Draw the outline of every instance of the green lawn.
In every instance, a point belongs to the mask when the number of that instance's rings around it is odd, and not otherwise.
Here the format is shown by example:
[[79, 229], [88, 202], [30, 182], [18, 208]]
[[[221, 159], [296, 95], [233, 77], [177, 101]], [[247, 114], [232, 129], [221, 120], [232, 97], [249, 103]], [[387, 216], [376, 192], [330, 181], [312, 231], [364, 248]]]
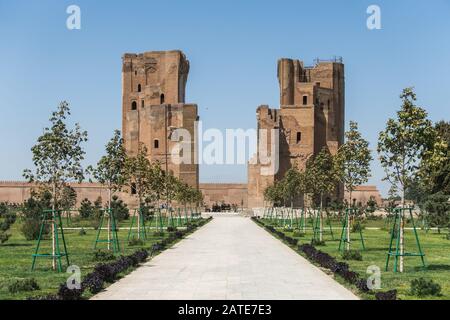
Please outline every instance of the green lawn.
[[[51, 270], [51, 260], [47, 258], [38, 258], [35, 271], [31, 271], [32, 255], [34, 252], [36, 241], [27, 241], [20, 231], [20, 222], [16, 222], [13, 226], [11, 231], [12, 235], [8, 241], [0, 246], [0, 300], [11, 299], [23, 299], [32, 296], [51, 294], [55, 294], [59, 284], [65, 282], [69, 274], [63, 272], [59, 273]], [[93, 267], [100, 262], [95, 261], [93, 255], [93, 247], [97, 231], [93, 229], [87, 229], [93, 222], [85, 221], [78, 221], [74, 220], [69, 224], [68, 228], [64, 231], [71, 264], [80, 267], [82, 278], [93, 270]], [[169, 232], [165, 232], [163, 237], [154, 235], [154, 227], [147, 230], [147, 236], [148, 238], [143, 246], [129, 246], [127, 240], [130, 221], [119, 222], [119, 230], [118, 235], [120, 243], [121, 254], [128, 255], [141, 248], [149, 249], [152, 244], [167, 236]], [[22, 292], [13, 294], [9, 292], [8, 285], [17, 278], [34, 278], [37, 280], [40, 290], [29, 292]], [[47, 253], [51, 252], [51, 240], [46, 240], [41, 243], [41, 253]], [[81, 226], [85, 227], [86, 235], [80, 235], [78, 229], [69, 229]], [[105, 248], [106, 244], [99, 243], [97, 248]], [[106, 235], [106, 231], [102, 231], [103, 239]], [[65, 268], [65, 260], [63, 259], [63, 268]], [[63, 222], [66, 228], [66, 221]], [[167, 225], [167, 221], [163, 224]]]
[[[386, 229], [376, 229], [378, 230], [367, 229], [363, 231], [366, 248], [362, 253], [363, 257], [363, 261], [355, 261], [343, 260], [338, 249], [340, 233], [339, 222], [333, 221], [332, 228], [335, 238], [333, 241], [329, 232], [324, 234], [326, 246], [317, 246], [317, 248], [335, 257], [340, 261], [344, 261], [348, 263], [352, 271], [358, 272], [361, 276], [365, 278], [369, 276], [366, 272], [368, 266], [375, 265], [380, 267], [381, 271], [381, 290], [384, 291], [394, 289], [398, 289], [398, 298], [403, 299], [421, 299], [410, 294], [410, 284], [411, 280], [421, 277], [432, 279], [441, 285], [442, 289], [442, 296], [438, 297], [424, 297], [427, 299], [450, 299], [450, 240], [445, 239], [445, 233], [438, 234], [436, 231], [425, 231], [418, 229], [419, 236], [422, 248], [425, 254], [427, 269], [423, 270], [421, 267], [420, 257], [405, 257], [405, 273], [394, 273], [392, 258], [388, 271], [385, 271], [386, 255], [389, 245], [390, 235]], [[406, 251], [418, 252], [412, 229], [405, 231]], [[312, 229], [308, 228], [305, 237], [294, 237], [299, 240], [299, 244], [310, 243], [312, 236]], [[352, 249], [361, 250], [360, 242], [358, 240], [359, 234], [353, 232], [351, 236], [354, 241], [352, 245]], [[370, 221], [366, 224], [372, 227], [384, 227], [386, 222], [379, 220], [375, 221]], [[273, 221], [262, 219], [267, 224], [276, 225]], [[373, 295], [359, 295], [364, 298], [373, 298]], [[285, 232], [285, 233], [293, 238], [293, 232]], [[346, 286], [342, 279], [337, 278], [337, 280]], [[280, 230], [285, 230], [281, 227], [276, 228]], [[324, 231], [329, 231], [328, 226]]]

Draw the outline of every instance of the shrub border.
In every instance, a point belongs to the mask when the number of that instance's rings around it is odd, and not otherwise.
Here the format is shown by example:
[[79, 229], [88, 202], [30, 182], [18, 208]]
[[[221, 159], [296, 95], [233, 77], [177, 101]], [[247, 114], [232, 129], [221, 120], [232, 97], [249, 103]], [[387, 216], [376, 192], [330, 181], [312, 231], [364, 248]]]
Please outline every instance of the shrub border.
[[348, 264], [344, 262], [339, 262], [329, 254], [317, 249], [316, 247], [311, 244], [304, 244], [298, 245], [298, 240], [284, 234], [284, 232], [278, 230], [272, 226], [266, 224], [257, 217], [254, 216], [250, 218], [257, 224], [262, 227], [270, 233], [289, 245], [293, 249], [298, 253], [307, 258], [312, 263], [329, 270], [335, 275], [342, 277], [347, 284], [354, 285], [361, 293], [370, 294], [374, 294], [376, 300], [397, 300], [397, 290], [391, 290], [383, 292], [382, 291], [374, 292], [367, 287], [366, 279], [360, 277], [358, 273], [351, 271]]

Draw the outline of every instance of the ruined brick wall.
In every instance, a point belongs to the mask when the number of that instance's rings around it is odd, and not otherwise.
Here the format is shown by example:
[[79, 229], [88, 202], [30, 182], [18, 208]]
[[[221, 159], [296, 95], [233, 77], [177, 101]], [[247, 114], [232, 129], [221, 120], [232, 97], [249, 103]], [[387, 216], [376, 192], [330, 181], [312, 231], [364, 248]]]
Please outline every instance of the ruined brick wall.
[[[277, 173], [271, 176], [260, 176], [260, 170], [264, 165], [257, 163], [248, 165], [248, 179], [249, 207], [260, 207], [264, 205], [263, 193], [266, 187], [276, 181], [281, 179], [289, 168], [295, 166], [301, 170], [304, 169], [308, 158], [318, 153], [323, 147], [327, 147], [332, 154], [336, 153], [344, 138], [344, 66], [340, 61], [326, 62], [319, 62], [313, 67], [305, 67], [302, 61], [283, 58], [278, 61], [278, 77], [280, 89], [280, 109], [271, 109], [266, 106], [260, 106], [257, 110], [257, 128], [279, 129], [279, 169]], [[339, 185], [335, 196], [339, 198], [343, 197], [343, 186]], [[301, 198], [296, 201], [297, 205], [301, 202]]]
[[[0, 202], [16, 203], [20, 204], [27, 200], [30, 196], [32, 189], [38, 189], [36, 184], [20, 181], [0, 181]], [[68, 184], [77, 192], [77, 207], [79, 206], [81, 201], [86, 198], [93, 202], [99, 197], [101, 197], [104, 204], [108, 201], [108, 190], [98, 183], [92, 183], [85, 182], [81, 183], [72, 183]], [[124, 201], [132, 207], [136, 202], [133, 196], [125, 192], [118, 192], [117, 195]]]
[[239, 207], [244, 206], [242, 207], [247, 208], [248, 204], [247, 199], [247, 184], [218, 183], [200, 183], [199, 187], [204, 197], [204, 203], [207, 207], [211, 208], [213, 204], [219, 204], [223, 202], [230, 205], [235, 204]]
[[[363, 185], [361, 186], [357, 186], [353, 192], [352, 193], [352, 199], [356, 199], [356, 203], [362, 202], [360, 203], [364, 205], [365, 205], [370, 198], [373, 198], [379, 206], [383, 205], [383, 201], [381, 195], [379, 191], [375, 185]], [[348, 191], [345, 191], [345, 199], [347, 199], [347, 201], [350, 201], [350, 195]]]
[[[197, 149], [195, 135], [195, 123], [198, 119], [197, 104], [185, 104], [185, 89], [189, 68], [189, 62], [181, 51], [174, 51], [155, 51], [138, 54], [132, 54], [128, 53], [123, 56], [122, 85], [123, 85], [122, 130], [126, 149], [129, 154], [136, 154], [140, 142], [147, 146], [150, 161], [160, 161], [163, 170], [171, 172], [185, 182], [198, 189], [198, 167], [195, 163]], [[180, 128], [187, 130], [190, 136], [190, 141], [188, 150], [190, 154], [190, 163], [176, 163], [172, 157], [172, 149], [179, 141], [172, 141], [173, 133]]]

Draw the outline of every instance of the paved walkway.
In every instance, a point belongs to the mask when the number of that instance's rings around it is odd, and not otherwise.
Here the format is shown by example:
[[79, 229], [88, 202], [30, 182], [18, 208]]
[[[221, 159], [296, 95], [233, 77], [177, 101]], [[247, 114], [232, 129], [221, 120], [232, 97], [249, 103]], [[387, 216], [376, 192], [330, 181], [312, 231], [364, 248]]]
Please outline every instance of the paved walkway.
[[93, 297], [93, 299], [249, 299], [357, 299], [356, 296], [281, 242], [268, 233], [248, 218], [227, 216], [228, 217], [216, 217], [210, 222], [171, 248], [165, 251], [127, 276], [110, 286], [104, 291]]

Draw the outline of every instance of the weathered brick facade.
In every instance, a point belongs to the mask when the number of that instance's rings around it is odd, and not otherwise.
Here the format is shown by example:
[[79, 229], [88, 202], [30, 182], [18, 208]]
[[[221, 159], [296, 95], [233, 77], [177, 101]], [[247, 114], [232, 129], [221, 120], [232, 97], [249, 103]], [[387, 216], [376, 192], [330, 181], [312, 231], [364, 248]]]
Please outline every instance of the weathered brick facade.
[[[327, 147], [332, 154], [336, 153], [344, 138], [345, 85], [344, 76], [344, 66], [341, 60], [327, 61], [318, 61], [314, 67], [305, 67], [302, 61], [289, 59], [279, 59], [278, 64], [278, 77], [280, 89], [280, 109], [272, 109], [265, 105], [257, 107], [257, 129], [267, 129], [269, 133], [271, 129], [278, 129], [279, 148], [273, 152], [278, 152], [279, 170], [273, 174], [265, 175], [261, 173], [269, 166], [260, 162], [260, 147], [248, 167], [248, 199], [249, 207], [262, 207], [264, 203], [263, 193], [266, 187], [281, 179], [290, 167], [295, 166], [302, 170], [305, 166], [307, 159], [311, 156], [318, 153], [323, 147]], [[273, 141], [271, 136], [267, 133], [267, 148], [269, 155]], [[339, 186], [335, 197], [343, 198], [343, 187]], [[262, 138], [258, 135], [258, 140]]]
[[[259, 161], [248, 165], [248, 184], [199, 184], [199, 172], [197, 158], [196, 120], [198, 120], [197, 105], [185, 103], [185, 90], [189, 69], [189, 62], [180, 50], [173, 51], [155, 51], [138, 54], [127, 53], [123, 55], [122, 84], [122, 131], [127, 152], [134, 155], [137, 151], [139, 143], [146, 144], [150, 161], [159, 161], [163, 169], [171, 172], [185, 182], [202, 191], [207, 206], [223, 202], [251, 208], [264, 206], [263, 193], [266, 187], [283, 177], [286, 171], [293, 165], [303, 169], [308, 158], [326, 146], [333, 155], [343, 142], [344, 134], [345, 91], [344, 66], [341, 60], [327, 61], [319, 61], [312, 67], [305, 67], [302, 61], [290, 59], [279, 59], [278, 64], [278, 77], [280, 89], [280, 109], [272, 109], [265, 105], [257, 107], [257, 129], [279, 129], [279, 147], [276, 151], [279, 159], [279, 169], [276, 173], [268, 175], [260, 173], [269, 167]], [[0, 201], [20, 203], [29, 198], [31, 185], [24, 182], [0, 182]], [[177, 142], [172, 139], [175, 129], [184, 128], [191, 136], [189, 152], [191, 163], [175, 164], [171, 154], [172, 149]], [[78, 202], [85, 198], [95, 201], [99, 195], [106, 200], [105, 190], [101, 185], [93, 183], [72, 184], [78, 195]], [[364, 203], [372, 196], [378, 202], [382, 201], [376, 186], [360, 186], [353, 194], [356, 199]], [[131, 205], [135, 205], [135, 198], [128, 193], [121, 192], [120, 197]], [[343, 187], [339, 186], [336, 196], [340, 198], [344, 196]], [[274, 143], [269, 135], [266, 144], [269, 151]], [[258, 147], [256, 160], [260, 152]]]
[[[155, 51], [138, 54], [132, 54], [128, 53], [123, 56], [122, 83], [122, 92], [123, 96], [122, 107], [122, 130], [126, 149], [129, 154], [135, 154], [140, 143], [144, 143], [148, 150], [149, 160], [154, 161], [159, 161], [163, 169], [173, 173], [176, 177], [198, 189], [199, 177], [198, 166], [195, 162], [196, 156], [196, 139], [194, 139], [195, 123], [198, 119], [197, 104], [185, 104], [185, 90], [189, 69], [189, 62], [181, 51], [174, 51]], [[191, 136], [190, 145], [190, 163], [177, 164], [173, 161], [171, 153], [178, 140], [174, 141], [173, 136], [175, 130], [181, 128], [187, 130]]]

